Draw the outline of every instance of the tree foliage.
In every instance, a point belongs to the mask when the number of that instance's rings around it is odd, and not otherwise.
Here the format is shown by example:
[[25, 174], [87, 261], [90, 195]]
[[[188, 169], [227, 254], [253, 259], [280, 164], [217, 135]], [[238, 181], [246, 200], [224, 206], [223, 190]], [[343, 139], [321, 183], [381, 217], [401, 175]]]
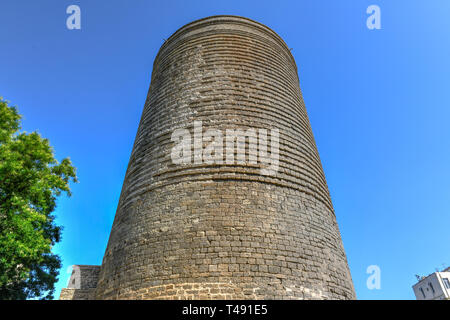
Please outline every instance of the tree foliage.
[[57, 197], [63, 192], [70, 196], [70, 187], [68, 183], [77, 181], [75, 169], [68, 157], [59, 163], [55, 158], [53, 151], [47, 139], [43, 139], [37, 132], [29, 133], [19, 131], [21, 117], [15, 107], [9, 106], [7, 102], [0, 98], [0, 299], [27, 299], [32, 298], [53, 299], [54, 287], [61, 265], [60, 257], [51, 252], [52, 247], [61, 240], [61, 227], [55, 224], [55, 218], [52, 214], [55, 209]]

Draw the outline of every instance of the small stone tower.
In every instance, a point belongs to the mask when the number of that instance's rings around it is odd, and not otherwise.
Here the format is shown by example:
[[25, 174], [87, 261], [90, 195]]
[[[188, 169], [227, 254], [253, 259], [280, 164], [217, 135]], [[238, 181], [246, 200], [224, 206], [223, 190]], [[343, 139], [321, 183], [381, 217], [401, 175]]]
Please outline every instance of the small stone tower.
[[110, 237], [99, 274], [97, 287], [94, 295], [97, 299], [355, 299], [355, 293], [332, 204], [300, 89], [296, 65], [289, 48], [276, 33], [264, 25], [246, 18], [234, 16], [213, 16], [189, 23], [174, 33], [162, 46], [154, 62], [150, 87], [135, 141]]

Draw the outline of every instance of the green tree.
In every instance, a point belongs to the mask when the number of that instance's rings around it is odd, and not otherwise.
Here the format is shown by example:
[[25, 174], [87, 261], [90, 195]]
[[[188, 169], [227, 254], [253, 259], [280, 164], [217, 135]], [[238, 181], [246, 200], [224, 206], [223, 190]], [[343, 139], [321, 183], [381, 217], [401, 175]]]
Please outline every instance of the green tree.
[[61, 238], [61, 227], [56, 225], [52, 213], [55, 209], [57, 197], [63, 192], [70, 196], [70, 181], [77, 182], [76, 171], [68, 158], [63, 160], [59, 163], [55, 158], [48, 140], [43, 138], [36, 132], [31, 133], [19, 132], [21, 117], [15, 107], [9, 106], [7, 102], [0, 97], [0, 299], [28, 299], [32, 298], [53, 299], [54, 287], [61, 265], [60, 257], [51, 252], [52, 248]]

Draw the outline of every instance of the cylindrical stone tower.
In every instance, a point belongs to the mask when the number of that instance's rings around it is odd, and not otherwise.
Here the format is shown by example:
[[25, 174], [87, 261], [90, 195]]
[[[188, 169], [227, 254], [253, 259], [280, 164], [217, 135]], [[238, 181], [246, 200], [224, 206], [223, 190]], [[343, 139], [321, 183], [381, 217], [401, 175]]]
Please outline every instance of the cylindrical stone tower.
[[175, 32], [162, 46], [154, 62], [151, 84], [135, 141], [110, 237], [101, 268], [96, 293], [97, 299], [354, 299], [355, 294], [345, 254], [321, 164], [300, 90], [296, 65], [289, 49], [280, 37], [268, 27], [246, 18], [231, 16], [213, 16], [190, 23]]

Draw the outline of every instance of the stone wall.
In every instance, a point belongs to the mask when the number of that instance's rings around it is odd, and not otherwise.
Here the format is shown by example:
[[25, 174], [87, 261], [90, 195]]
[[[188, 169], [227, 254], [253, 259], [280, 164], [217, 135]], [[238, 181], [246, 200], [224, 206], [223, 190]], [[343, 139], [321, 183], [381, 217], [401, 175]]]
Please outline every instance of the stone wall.
[[[289, 49], [280, 37], [266, 26], [245, 18], [230, 16], [215, 16], [193, 22], [181, 28], [164, 43], [155, 59], [150, 87], [125, 178], [119, 203], [101, 269], [95, 298], [102, 299], [354, 299], [355, 294], [334, 212], [300, 89], [296, 65]], [[175, 129], [187, 129], [192, 135], [195, 121], [202, 121], [202, 135], [209, 129], [224, 131], [231, 129], [279, 130], [279, 169], [273, 174], [261, 174], [264, 163], [260, 155], [258, 164], [250, 161], [249, 139], [245, 140], [245, 162], [197, 162], [195, 156], [190, 163], [175, 165], [171, 157], [175, 142], [171, 139]], [[199, 140], [204, 148], [207, 144], [204, 140]], [[240, 156], [238, 148], [234, 155]]]
[[80, 289], [78, 289], [62, 288], [59, 300], [94, 300], [95, 298], [95, 289], [84, 289], [86, 290]]
[[95, 298], [95, 289], [97, 285], [100, 270], [100, 266], [88, 265], [73, 265], [72, 268], [72, 272], [67, 288], [62, 289], [60, 296], [60, 300], [90, 300]]

